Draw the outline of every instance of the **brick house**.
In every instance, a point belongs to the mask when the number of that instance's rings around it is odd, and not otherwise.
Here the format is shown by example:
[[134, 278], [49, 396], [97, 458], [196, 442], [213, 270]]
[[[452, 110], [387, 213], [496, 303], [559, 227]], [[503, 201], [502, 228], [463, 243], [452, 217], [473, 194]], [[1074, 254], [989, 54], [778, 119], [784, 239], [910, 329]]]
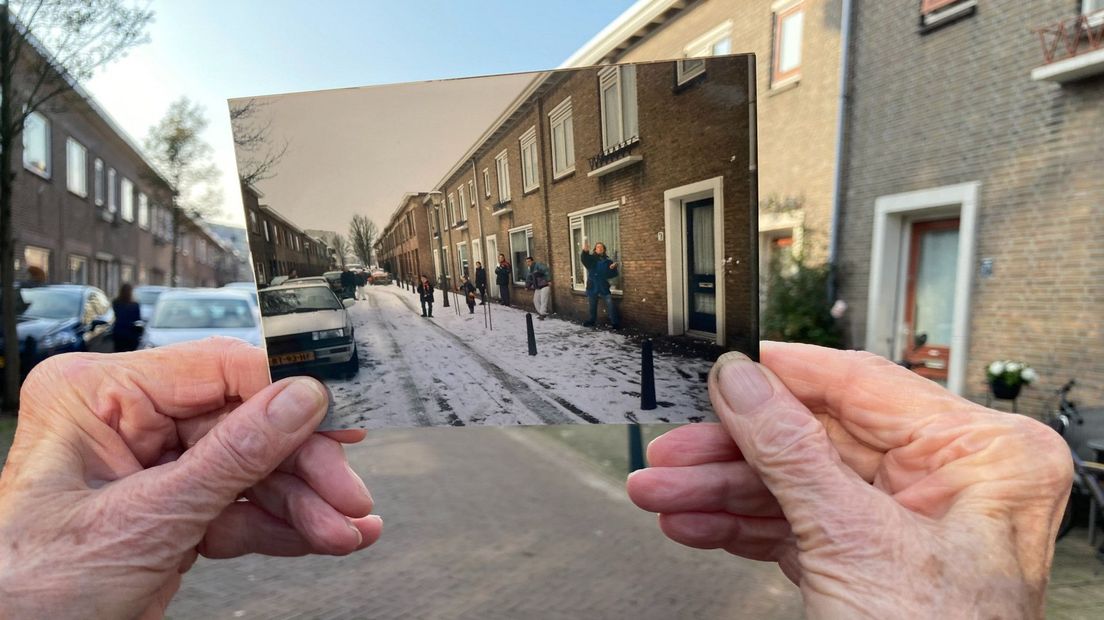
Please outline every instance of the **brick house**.
[[578, 257], [583, 243], [604, 242], [622, 274], [611, 283], [625, 325], [658, 334], [695, 335], [731, 348], [746, 348], [756, 334], [755, 214], [756, 198], [753, 143], [754, 103], [748, 96], [754, 62], [747, 55], [696, 60], [692, 75], [684, 75], [684, 63], [662, 62], [555, 71], [539, 74], [434, 188], [442, 194], [441, 208], [430, 217], [434, 274], [446, 274], [453, 286], [461, 274], [473, 275], [475, 262], [490, 260], [502, 252], [512, 265], [512, 303], [530, 307], [531, 295], [524, 287], [527, 274], [524, 258], [529, 255], [551, 266], [554, 308], [557, 313], [579, 320], [586, 318], [585, 275]]
[[402, 199], [375, 245], [375, 255], [380, 267], [392, 274], [396, 280], [409, 283], [416, 282], [421, 274], [432, 276], [431, 265], [433, 248], [437, 240], [430, 235], [430, 211], [425, 204], [426, 193], [407, 193]]
[[[169, 284], [172, 254], [171, 187], [137, 145], [78, 84], [28, 117], [13, 159], [16, 168], [12, 199], [16, 280], [26, 279], [30, 268], [42, 269], [49, 283], [75, 283], [99, 286], [110, 296], [116, 294], [121, 284]], [[221, 284], [217, 266], [224, 262], [226, 248], [197, 222], [186, 221], [182, 235], [201, 251], [201, 259], [181, 257], [177, 271], [181, 283]], [[28, 46], [26, 54], [36, 53]]]
[[985, 366], [994, 359], [1022, 359], [1037, 368], [1041, 383], [1023, 393], [1018, 410], [1036, 415], [1053, 406], [1052, 391], [1073, 376], [1079, 380], [1077, 399], [1093, 404], [1104, 402], [1104, 220], [1104, 141], [1104, 95], [1103, 2], [1068, 0], [999, 3], [980, 0], [933, 0], [899, 3], [858, 0], [852, 44], [853, 105], [848, 116], [847, 161], [839, 261], [851, 343], [894, 359], [911, 361], [920, 373], [945, 382], [951, 390], [979, 401], [986, 399]]
[[242, 193], [250, 251], [256, 283], [262, 286], [270, 282], [273, 277], [288, 276], [294, 271], [301, 277], [321, 275], [333, 267], [332, 252], [325, 242], [309, 234], [296, 226], [270, 206], [259, 203], [264, 194], [252, 186], [242, 185]]

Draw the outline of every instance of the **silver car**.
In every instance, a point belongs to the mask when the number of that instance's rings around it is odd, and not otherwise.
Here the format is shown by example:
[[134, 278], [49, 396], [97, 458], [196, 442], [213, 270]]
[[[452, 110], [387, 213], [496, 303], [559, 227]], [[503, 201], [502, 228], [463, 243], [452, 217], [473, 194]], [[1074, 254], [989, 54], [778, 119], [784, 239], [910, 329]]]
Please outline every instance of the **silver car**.
[[229, 289], [176, 289], [161, 293], [150, 320], [146, 323], [142, 345], [145, 349], [215, 336], [225, 336], [243, 340], [255, 346], [261, 346], [262, 337], [259, 314], [251, 300], [249, 291]]
[[316, 374], [320, 371], [334, 371], [343, 376], [352, 378], [359, 370], [359, 361], [353, 325], [346, 309], [355, 303], [353, 299], [340, 300], [328, 285], [309, 281], [302, 282], [294, 281], [259, 291], [262, 318], [270, 365], [274, 378], [300, 374]]

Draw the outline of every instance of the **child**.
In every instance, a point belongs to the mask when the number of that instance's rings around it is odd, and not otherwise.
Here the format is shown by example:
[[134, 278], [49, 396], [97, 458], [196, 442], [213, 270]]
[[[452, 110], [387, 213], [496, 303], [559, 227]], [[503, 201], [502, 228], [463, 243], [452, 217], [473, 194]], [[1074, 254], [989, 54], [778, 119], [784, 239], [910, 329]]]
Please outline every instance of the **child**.
[[470, 281], [466, 275], [461, 277], [461, 283], [458, 290], [465, 295], [470, 314], [474, 314], [476, 294], [476, 288]]

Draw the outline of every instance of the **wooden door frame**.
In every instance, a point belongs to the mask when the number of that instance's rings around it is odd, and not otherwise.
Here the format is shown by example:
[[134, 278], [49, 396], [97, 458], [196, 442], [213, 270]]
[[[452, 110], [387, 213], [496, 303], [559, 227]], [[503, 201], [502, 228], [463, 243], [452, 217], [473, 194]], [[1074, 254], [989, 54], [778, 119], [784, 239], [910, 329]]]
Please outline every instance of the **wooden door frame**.
[[[924, 234], [943, 231], [961, 231], [961, 217], [956, 217], [910, 222], [908, 260], [906, 270], [906, 292], [903, 313], [903, 322], [907, 329], [906, 339], [903, 348], [902, 357], [907, 360], [920, 348], [915, 345], [915, 304], [916, 286], [921, 256], [921, 241]], [[933, 379], [945, 380], [949, 375], [949, 368], [927, 370], [926, 366], [922, 369], [916, 369], [917, 374]], [[942, 359], [949, 365], [951, 350], [951, 344], [941, 345], [925, 344], [927, 348], [940, 350]]]

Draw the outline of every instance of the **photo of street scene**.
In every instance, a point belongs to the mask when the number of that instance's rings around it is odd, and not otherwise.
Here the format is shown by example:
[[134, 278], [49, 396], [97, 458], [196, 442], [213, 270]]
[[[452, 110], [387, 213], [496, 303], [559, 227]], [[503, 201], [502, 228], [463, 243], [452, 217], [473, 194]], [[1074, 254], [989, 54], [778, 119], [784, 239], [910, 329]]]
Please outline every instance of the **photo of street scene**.
[[257, 97], [230, 100], [239, 167], [256, 172], [240, 184], [272, 378], [309, 374], [326, 382], [335, 404], [322, 428], [698, 422], [712, 417], [704, 380], [714, 359], [728, 349], [756, 355], [758, 320], [757, 204], [754, 127], [754, 58], [735, 55]]

